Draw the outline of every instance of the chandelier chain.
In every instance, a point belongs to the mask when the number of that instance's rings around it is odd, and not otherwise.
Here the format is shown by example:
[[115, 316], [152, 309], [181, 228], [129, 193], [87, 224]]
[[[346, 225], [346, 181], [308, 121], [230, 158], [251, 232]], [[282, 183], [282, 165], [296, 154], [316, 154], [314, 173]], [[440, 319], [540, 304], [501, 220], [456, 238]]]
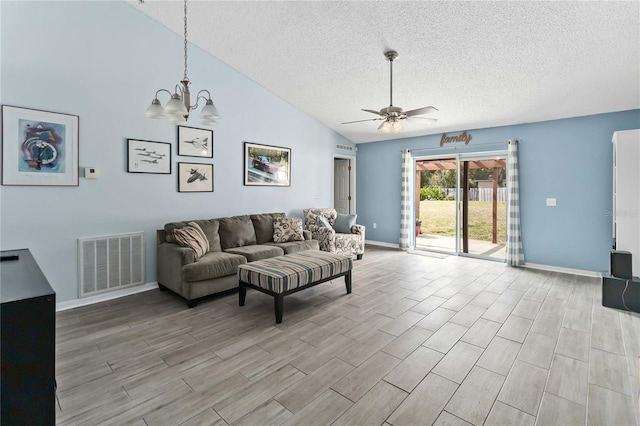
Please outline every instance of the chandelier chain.
[[184, 80], [188, 80], [187, 73], [187, 0], [185, 0], [184, 3]]

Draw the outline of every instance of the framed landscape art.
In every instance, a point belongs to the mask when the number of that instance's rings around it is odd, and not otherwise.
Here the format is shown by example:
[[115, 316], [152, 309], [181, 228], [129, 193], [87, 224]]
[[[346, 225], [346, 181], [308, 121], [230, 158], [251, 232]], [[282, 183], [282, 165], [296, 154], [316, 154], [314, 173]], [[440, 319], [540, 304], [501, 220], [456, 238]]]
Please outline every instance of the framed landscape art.
[[281, 147], [262, 145], [248, 142], [244, 142], [244, 186], [290, 186], [291, 163], [291, 149]]
[[208, 129], [202, 129], [184, 126], [178, 126], [178, 156], [185, 156], [213, 158], [213, 131]]
[[178, 163], [178, 192], [213, 192], [213, 164], [195, 163]]
[[79, 117], [74, 115], [2, 105], [2, 185], [42, 186], [79, 186]]
[[142, 140], [132, 139], [128, 139], [128, 167], [127, 172], [133, 173], [171, 174], [171, 144], [167, 143]]

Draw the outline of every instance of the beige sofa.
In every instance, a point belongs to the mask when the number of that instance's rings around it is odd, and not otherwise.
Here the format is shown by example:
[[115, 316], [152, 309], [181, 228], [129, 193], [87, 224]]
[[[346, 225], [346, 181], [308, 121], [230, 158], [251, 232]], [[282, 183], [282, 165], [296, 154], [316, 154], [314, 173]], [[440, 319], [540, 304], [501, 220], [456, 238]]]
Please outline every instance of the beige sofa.
[[357, 224], [352, 225], [349, 233], [341, 233], [337, 232], [332, 228], [323, 227], [317, 223], [317, 216], [323, 216], [333, 228], [338, 216], [337, 211], [333, 208], [311, 208], [303, 210], [305, 228], [312, 233], [312, 238], [319, 241], [320, 250], [341, 254], [345, 256], [355, 256], [359, 261], [363, 257], [365, 246], [365, 226]]
[[304, 241], [294, 241], [279, 243], [273, 242], [274, 218], [285, 217], [284, 213], [265, 213], [204, 220], [194, 220], [204, 232], [209, 242], [209, 251], [197, 260], [193, 249], [178, 245], [173, 234], [173, 230], [184, 227], [189, 221], [167, 223], [162, 230], [157, 230], [157, 277], [159, 288], [163, 290], [170, 289], [185, 298], [189, 307], [195, 307], [199, 298], [238, 287], [237, 268], [240, 264], [305, 250], [319, 250], [318, 241], [313, 240], [310, 232], [304, 231]]

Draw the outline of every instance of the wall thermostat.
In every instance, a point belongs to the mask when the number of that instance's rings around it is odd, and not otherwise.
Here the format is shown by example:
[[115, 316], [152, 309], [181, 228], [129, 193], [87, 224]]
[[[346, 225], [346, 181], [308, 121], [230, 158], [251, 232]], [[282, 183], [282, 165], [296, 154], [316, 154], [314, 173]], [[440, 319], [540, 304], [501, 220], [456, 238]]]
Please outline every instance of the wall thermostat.
[[84, 172], [84, 177], [88, 179], [97, 179], [99, 176], [99, 170], [96, 168], [89, 167], [85, 167]]

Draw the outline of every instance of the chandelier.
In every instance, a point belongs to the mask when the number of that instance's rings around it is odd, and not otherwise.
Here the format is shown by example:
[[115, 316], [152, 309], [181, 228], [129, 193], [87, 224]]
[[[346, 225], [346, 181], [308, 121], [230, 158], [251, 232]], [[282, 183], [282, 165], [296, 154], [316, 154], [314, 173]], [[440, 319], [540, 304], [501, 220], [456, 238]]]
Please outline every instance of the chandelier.
[[[187, 75], [187, 61], [188, 57], [187, 44], [187, 0], [184, 0], [184, 75], [182, 80], [175, 86], [173, 94], [168, 90], [162, 88], [156, 92], [155, 97], [145, 113], [146, 118], [159, 119], [165, 119], [175, 125], [187, 124], [189, 116], [191, 111], [197, 109], [200, 100], [204, 100], [205, 104], [200, 114], [200, 124], [205, 125], [213, 125], [217, 124], [220, 118], [218, 111], [213, 102], [209, 91], [204, 89], [199, 91], [195, 99], [195, 104], [191, 105], [191, 93], [189, 89], [190, 81]], [[163, 108], [158, 98], [158, 93], [165, 92], [169, 94], [171, 98]]]

